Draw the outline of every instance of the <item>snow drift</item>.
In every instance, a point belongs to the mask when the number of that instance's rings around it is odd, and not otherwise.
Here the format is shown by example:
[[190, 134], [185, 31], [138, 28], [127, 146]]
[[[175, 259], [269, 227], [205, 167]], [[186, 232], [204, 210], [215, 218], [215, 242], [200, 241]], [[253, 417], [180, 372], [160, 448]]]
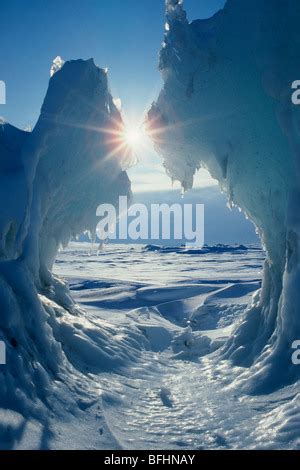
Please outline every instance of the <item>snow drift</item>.
[[[94, 231], [96, 226], [96, 207], [103, 202], [115, 202], [120, 195], [130, 195], [130, 182], [124, 169], [126, 162], [109, 136], [111, 132], [123, 130], [121, 115], [115, 105], [109, 91], [106, 71], [97, 67], [92, 60], [85, 61], [80, 60], [63, 63], [53, 73], [37, 124], [31, 133], [21, 131], [8, 124], [0, 125], [0, 186], [1, 190], [0, 243], [0, 339], [5, 342], [7, 349], [7, 364], [0, 367], [0, 406], [25, 409], [24, 401], [26, 396], [45, 398], [51, 382], [63, 368], [67, 369], [65, 352], [69, 348], [85, 352], [85, 357], [96, 351], [98, 362], [100, 354], [104, 362], [109, 353], [100, 348], [99, 344], [111, 342], [111, 355], [114, 348], [114, 333], [108, 331], [98, 336], [87, 320], [84, 327], [75, 321], [78, 308], [72, 300], [64, 283], [53, 276], [51, 270], [59, 247], [84, 230]], [[102, 328], [97, 324], [94, 330]]]
[[254, 0], [248, 1], [228, 0], [226, 6], [210, 19], [189, 22], [183, 7], [183, 0], [166, 0], [166, 32], [160, 55], [160, 69], [165, 83], [156, 103], [151, 106], [148, 117], [148, 129], [157, 149], [164, 159], [164, 165], [172, 179], [181, 181], [184, 190], [192, 187], [194, 174], [201, 166], [207, 168], [227, 194], [230, 204], [239, 206], [255, 224], [269, 256], [265, 264], [263, 285], [259, 295], [254, 297], [253, 305], [223, 350], [223, 357], [232, 359], [236, 364], [247, 367], [247, 390], [266, 391], [299, 377], [300, 369], [291, 362], [293, 340], [300, 338], [299, 257], [300, 150], [299, 137], [300, 108], [291, 103], [291, 85], [299, 76], [299, 63], [300, 39], [299, 35], [300, 7], [298, 0]]

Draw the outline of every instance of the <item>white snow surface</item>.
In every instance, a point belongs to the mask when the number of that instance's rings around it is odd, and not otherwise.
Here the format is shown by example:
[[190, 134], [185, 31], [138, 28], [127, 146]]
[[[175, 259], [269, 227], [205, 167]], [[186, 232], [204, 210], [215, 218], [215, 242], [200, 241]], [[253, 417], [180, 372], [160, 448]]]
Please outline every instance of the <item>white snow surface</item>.
[[[18, 412], [0, 410], [1, 424], [0, 442], [2, 448], [99, 449], [238, 449], [300, 448], [298, 384], [291, 385], [271, 394], [255, 396], [245, 395], [235, 381], [245, 370], [219, 358], [218, 351], [231, 333], [235, 322], [239, 321], [260, 285], [265, 254], [257, 246], [242, 250], [228, 247], [222, 252], [208, 249], [203, 255], [180, 252], [176, 249], [163, 252], [139, 246], [108, 245], [103, 252], [97, 254], [97, 246], [83, 243], [71, 243], [69, 247], [60, 253], [54, 267], [54, 272], [68, 281], [72, 294], [80, 307], [76, 315], [68, 315], [62, 310], [60, 336], [72, 373], [64, 378], [53, 382], [47, 410], [43, 412], [43, 419], [27, 419]], [[56, 305], [45, 299], [48, 307], [57, 309]]]

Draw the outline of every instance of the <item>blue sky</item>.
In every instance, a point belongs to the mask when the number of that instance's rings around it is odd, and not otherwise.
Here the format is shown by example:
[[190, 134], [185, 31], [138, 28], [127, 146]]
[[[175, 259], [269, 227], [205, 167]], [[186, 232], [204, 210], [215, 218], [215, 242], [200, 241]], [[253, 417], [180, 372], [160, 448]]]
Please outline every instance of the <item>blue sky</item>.
[[[11, 0], [0, 2], [0, 26], [1, 36], [0, 59], [0, 80], [6, 81], [7, 91], [7, 105], [0, 105], [0, 114], [9, 122], [21, 128], [35, 125], [48, 84], [50, 66], [55, 56], [60, 55], [64, 60], [93, 57], [98, 65], [109, 69], [109, 79], [113, 96], [121, 98], [124, 113], [132, 118], [138, 120], [158, 94], [161, 86], [161, 79], [157, 69], [158, 53], [163, 36], [164, 21], [164, 0]], [[165, 175], [159, 159], [153, 152], [146, 153], [139, 156], [141, 164], [130, 172], [135, 190], [155, 188], [170, 187], [169, 179]], [[208, 17], [224, 6], [225, 0], [184, 0], [189, 19]], [[198, 184], [206, 185], [212, 183], [206, 174], [199, 179]]]

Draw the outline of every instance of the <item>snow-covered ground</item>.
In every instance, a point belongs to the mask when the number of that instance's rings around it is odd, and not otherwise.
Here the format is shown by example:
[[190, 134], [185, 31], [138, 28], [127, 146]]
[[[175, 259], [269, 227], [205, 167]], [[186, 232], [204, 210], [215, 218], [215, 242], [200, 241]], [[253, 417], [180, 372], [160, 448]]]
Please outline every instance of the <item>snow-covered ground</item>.
[[[68, 248], [59, 253], [54, 272], [68, 282], [73, 296], [80, 307], [73, 316], [62, 310], [58, 335], [68, 362], [62, 378], [51, 383], [51, 392], [47, 397], [46, 404], [36, 401], [36, 419], [11, 410], [0, 410], [0, 448], [29, 449], [169, 449], [300, 448], [299, 384], [294, 384], [270, 395], [248, 396], [241, 392], [240, 381], [243, 370], [219, 359], [218, 351], [243, 313], [260, 284], [264, 253], [259, 247], [212, 247], [201, 250], [180, 248], [170, 249], [154, 247], [110, 245], [97, 254], [97, 246], [83, 243], [71, 243]], [[44, 298], [44, 305], [51, 307], [51, 301]]]
[[[96, 245], [91, 249], [89, 244], [72, 243], [67, 249], [60, 253], [54, 271], [68, 280], [73, 296], [85, 311], [84, 315], [91, 323], [102, 322], [105, 331], [109, 330], [119, 341], [127, 343], [128, 354], [119, 356], [116, 349], [107, 351], [110, 357], [107, 363], [91, 364], [78, 379], [79, 398], [74, 395], [74, 407], [69, 410], [60, 409], [61, 419], [54, 418], [49, 427], [53, 433], [48, 444], [51, 448], [106, 448], [145, 449], [262, 448], [300, 448], [300, 415], [297, 411], [297, 384], [270, 395], [249, 397], [239, 392], [238, 379], [243, 370], [229, 367], [226, 362], [218, 363], [217, 350], [232, 330], [233, 324], [243, 313], [253, 294], [260, 285], [264, 252], [257, 247], [208, 249], [204, 252], [192, 249], [159, 249], [153, 247], [110, 245], [98, 254]], [[69, 350], [69, 357], [74, 362], [73, 352]], [[82, 360], [82, 356], [76, 365], [77, 371]]]

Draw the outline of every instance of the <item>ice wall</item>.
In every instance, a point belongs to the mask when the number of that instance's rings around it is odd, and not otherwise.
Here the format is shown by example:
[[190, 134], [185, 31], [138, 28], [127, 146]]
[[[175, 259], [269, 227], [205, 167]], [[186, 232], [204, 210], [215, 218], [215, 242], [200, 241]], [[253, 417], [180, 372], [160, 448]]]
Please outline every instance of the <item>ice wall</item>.
[[265, 265], [263, 288], [226, 346], [222, 356], [248, 368], [247, 388], [264, 391], [299, 376], [300, 370], [291, 363], [292, 341], [300, 338], [299, 259], [299, 169], [300, 157], [299, 136], [300, 108], [291, 103], [291, 83], [299, 77], [300, 25], [300, 3], [296, 0], [228, 0], [224, 8], [210, 19], [188, 22], [181, 0], [166, 0], [166, 32], [160, 55], [160, 68], [164, 81], [164, 86], [158, 98], [149, 111], [148, 129], [170, 177], [181, 182], [184, 189], [192, 187], [194, 173], [202, 166], [207, 168], [227, 194], [230, 204], [238, 205], [255, 224], [269, 255]]
[[[76, 331], [76, 316], [78, 311], [63, 282], [53, 277], [51, 270], [58, 248], [69, 241], [70, 237], [79, 234], [84, 230], [94, 231], [96, 226], [96, 207], [103, 202], [115, 202], [120, 195], [130, 195], [130, 183], [124, 168], [128, 163], [114, 136], [123, 129], [123, 122], [109, 91], [106, 71], [97, 67], [92, 60], [85, 61], [80, 60], [68, 62], [52, 76], [37, 124], [31, 133], [25, 133], [7, 124], [0, 125], [0, 206], [0, 340], [4, 340], [7, 347], [7, 364], [0, 367], [0, 405], [15, 407], [24, 405], [23, 397], [36, 394], [43, 396], [50, 387], [50, 382], [62, 369], [67, 370], [65, 351], [69, 341], [73, 342], [73, 350], [87, 342], [82, 330]], [[88, 332], [93, 328], [85, 323]], [[63, 315], [68, 317], [67, 323]]]
[[[66, 62], [62, 69], [54, 74], [51, 80], [38, 122], [32, 133], [31, 140], [24, 147], [22, 158], [25, 162], [31, 159], [36, 163], [36, 171], [33, 183], [33, 194], [30, 234], [24, 247], [24, 254], [34, 270], [39, 265], [41, 282], [46, 284], [49, 271], [55, 258], [58, 245], [67, 243], [71, 237], [81, 233], [85, 230], [94, 231], [96, 222], [96, 207], [103, 202], [116, 202], [119, 194], [128, 194], [130, 190], [130, 183], [126, 173], [122, 170], [128, 163], [125, 158], [125, 150], [115, 151], [119, 143], [112, 142], [117, 139], [113, 132], [120, 132], [124, 129], [120, 113], [117, 109], [109, 92], [107, 80], [107, 72], [95, 66], [94, 61], [80, 61]], [[38, 264], [33, 253], [37, 246], [39, 252], [34, 254], [40, 258]]]

